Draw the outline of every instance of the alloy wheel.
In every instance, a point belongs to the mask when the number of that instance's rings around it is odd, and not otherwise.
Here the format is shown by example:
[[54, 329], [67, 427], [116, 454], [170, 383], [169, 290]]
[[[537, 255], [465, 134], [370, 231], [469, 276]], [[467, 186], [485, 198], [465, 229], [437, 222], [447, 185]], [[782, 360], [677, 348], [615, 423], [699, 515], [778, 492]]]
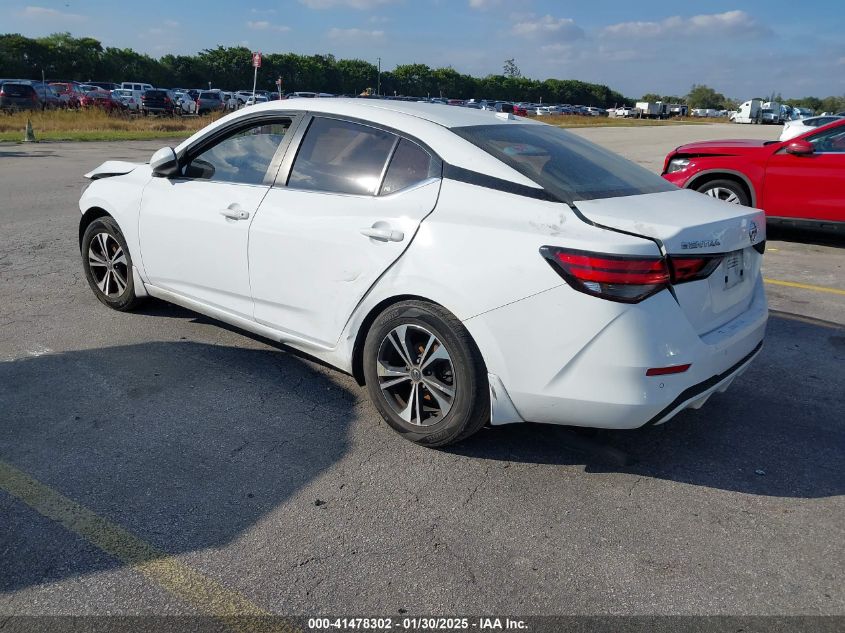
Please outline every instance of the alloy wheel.
[[451, 357], [445, 345], [432, 333], [419, 325], [403, 324], [392, 329], [382, 340], [378, 352], [376, 369], [381, 392], [396, 414], [407, 423], [418, 426], [430, 426], [441, 421], [452, 407], [458, 387]]
[[94, 235], [90, 242], [88, 253], [88, 262], [92, 277], [100, 291], [107, 297], [116, 298], [123, 294], [128, 284], [129, 268], [125, 252], [116, 239], [110, 234], [106, 232], [101, 232]]
[[739, 197], [735, 192], [727, 188], [717, 186], [708, 189], [703, 192], [707, 195], [729, 203], [737, 204], [741, 204]]

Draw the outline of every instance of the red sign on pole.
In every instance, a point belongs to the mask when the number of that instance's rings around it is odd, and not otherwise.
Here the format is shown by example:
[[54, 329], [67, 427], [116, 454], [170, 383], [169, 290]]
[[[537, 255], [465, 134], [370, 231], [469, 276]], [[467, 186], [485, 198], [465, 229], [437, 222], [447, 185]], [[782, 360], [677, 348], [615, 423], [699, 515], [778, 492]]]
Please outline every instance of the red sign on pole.
[[256, 52], [252, 53], [252, 66], [256, 68], [257, 68], [261, 67], [262, 55], [260, 52]]

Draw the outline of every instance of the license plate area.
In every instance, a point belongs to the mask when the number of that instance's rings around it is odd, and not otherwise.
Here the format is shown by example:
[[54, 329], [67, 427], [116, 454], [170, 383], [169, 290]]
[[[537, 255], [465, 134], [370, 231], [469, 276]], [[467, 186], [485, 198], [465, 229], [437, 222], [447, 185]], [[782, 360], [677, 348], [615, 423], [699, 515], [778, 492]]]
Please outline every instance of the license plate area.
[[731, 289], [743, 281], [744, 277], [744, 254], [742, 250], [729, 252], [725, 257], [722, 264], [724, 283], [724, 290]]

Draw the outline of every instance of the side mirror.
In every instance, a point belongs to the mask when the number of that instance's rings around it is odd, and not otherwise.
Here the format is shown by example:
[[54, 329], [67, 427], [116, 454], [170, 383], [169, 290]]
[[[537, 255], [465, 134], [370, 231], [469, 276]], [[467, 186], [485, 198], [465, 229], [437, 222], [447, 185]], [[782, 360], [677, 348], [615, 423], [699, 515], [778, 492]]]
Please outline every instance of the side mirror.
[[790, 154], [798, 156], [806, 156], [814, 153], [814, 146], [806, 140], [796, 140], [791, 142], [786, 146], [785, 151]]
[[154, 176], [163, 177], [167, 178], [178, 174], [179, 163], [173, 147], [165, 147], [156, 151], [152, 156], [150, 160], [150, 166]]

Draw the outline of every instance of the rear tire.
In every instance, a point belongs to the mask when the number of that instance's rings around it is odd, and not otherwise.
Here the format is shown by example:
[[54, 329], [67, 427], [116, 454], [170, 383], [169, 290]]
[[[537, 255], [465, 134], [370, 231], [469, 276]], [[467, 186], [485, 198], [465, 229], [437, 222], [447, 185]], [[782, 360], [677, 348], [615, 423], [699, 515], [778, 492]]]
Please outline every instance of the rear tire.
[[460, 441], [474, 434], [488, 422], [490, 413], [489, 389], [486, 369], [480, 353], [466, 328], [455, 316], [439, 305], [414, 300], [400, 302], [389, 307], [376, 318], [367, 335], [363, 351], [364, 375], [370, 397], [386, 422], [404, 438], [426, 447], [439, 447]]
[[750, 202], [748, 194], [740, 184], [735, 181], [726, 179], [718, 179], [709, 181], [696, 187], [697, 191], [704, 194], [726, 202], [746, 206], [750, 206]]
[[86, 229], [83, 235], [81, 250], [84, 272], [89, 285], [99, 301], [110, 308], [120, 311], [130, 311], [142, 302], [135, 293], [132, 261], [125, 239], [116, 222], [109, 215], [93, 221]]

